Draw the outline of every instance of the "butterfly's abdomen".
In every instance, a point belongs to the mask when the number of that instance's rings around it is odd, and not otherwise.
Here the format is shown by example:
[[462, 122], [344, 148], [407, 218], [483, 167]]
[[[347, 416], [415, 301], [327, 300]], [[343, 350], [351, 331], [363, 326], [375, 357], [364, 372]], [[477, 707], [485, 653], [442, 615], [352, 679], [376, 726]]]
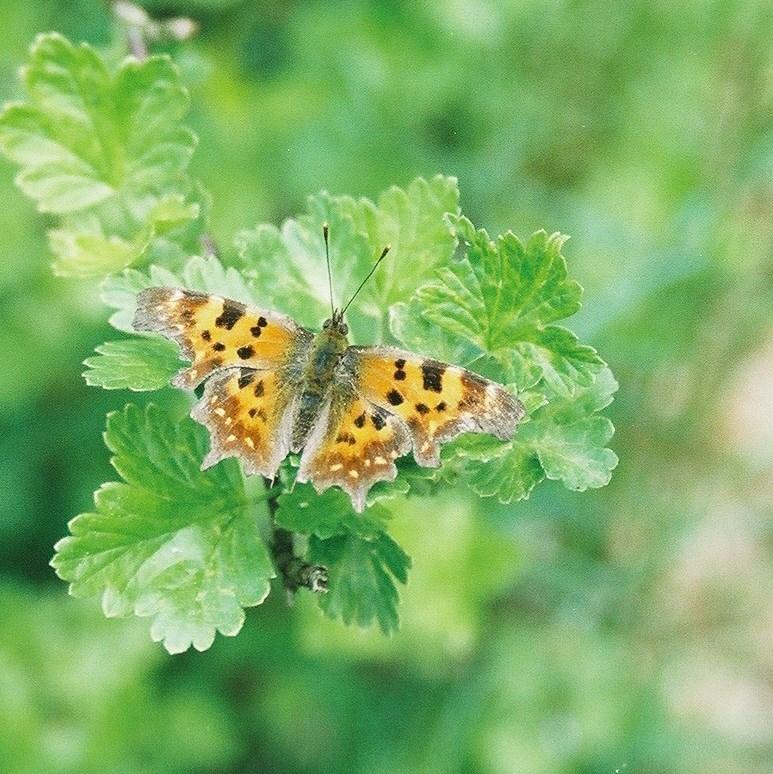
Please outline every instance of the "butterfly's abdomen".
[[314, 424], [321, 411], [330, 386], [333, 382], [335, 371], [348, 345], [346, 337], [336, 331], [325, 330], [317, 335], [311, 349], [311, 353], [304, 372], [304, 380], [293, 430], [292, 448], [297, 451], [303, 447]]

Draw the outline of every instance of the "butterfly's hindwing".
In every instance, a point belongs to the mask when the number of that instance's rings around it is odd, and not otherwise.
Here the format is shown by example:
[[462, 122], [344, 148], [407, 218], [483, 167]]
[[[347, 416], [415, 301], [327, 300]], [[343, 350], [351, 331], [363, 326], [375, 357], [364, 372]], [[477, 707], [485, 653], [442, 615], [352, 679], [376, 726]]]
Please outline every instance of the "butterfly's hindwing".
[[192, 389], [208, 376], [219, 369], [237, 366], [256, 368], [277, 368], [286, 363], [293, 353], [310, 345], [313, 335], [283, 315], [268, 311], [256, 310], [241, 303], [220, 297], [176, 288], [154, 287], [139, 292], [133, 326], [137, 330], [157, 332], [177, 342], [183, 354], [192, 361], [191, 367], [179, 371], [173, 382], [178, 387]]
[[407, 429], [401, 420], [367, 401], [351, 390], [341, 388], [339, 381], [331, 387], [331, 394], [305, 446], [298, 474], [298, 482], [310, 481], [319, 493], [334, 485], [341, 486], [350, 496], [355, 510], [361, 513], [364, 508], [367, 492], [376, 482], [395, 479], [397, 472], [394, 460], [410, 451], [410, 440]]
[[296, 399], [297, 387], [283, 379], [280, 372], [242, 368], [225, 370], [214, 375], [206, 382], [203, 396], [190, 413], [193, 418], [208, 428], [211, 439], [210, 450], [201, 467], [206, 469], [226, 457], [237, 457], [241, 459], [248, 474], [260, 474], [268, 478], [274, 477], [281, 462], [290, 450], [293, 420], [296, 413]]
[[415, 460], [419, 465], [434, 467], [440, 465], [440, 445], [463, 432], [485, 432], [507, 441], [514, 435], [517, 424], [524, 414], [522, 404], [503, 387], [461, 367], [454, 366], [389, 347], [351, 347], [347, 355], [355, 360], [359, 388], [363, 398], [401, 418], [409, 426]]

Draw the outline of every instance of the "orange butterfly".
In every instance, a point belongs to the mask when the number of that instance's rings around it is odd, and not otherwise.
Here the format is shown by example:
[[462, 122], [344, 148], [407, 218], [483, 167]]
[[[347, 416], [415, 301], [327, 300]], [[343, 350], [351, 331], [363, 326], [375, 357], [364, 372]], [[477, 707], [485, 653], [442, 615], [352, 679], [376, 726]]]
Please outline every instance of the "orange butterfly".
[[259, 310], [222, 297], [177, 288], [155, 287], [141, 291], [133, 326], [137, 331], [154, 331], [178, 343], [191, 366], [180, 371], [171, 383], [191, 390], [206, 379], [203, 396], [190, 415], [210, 430], [212, 446], [201, 467], [206, 468], [227, 457], [239, 457], [247, 473], [273, 478], [288, 452], [302, 452], [297, 481], [311, 482], [319, 493], [336, 484], [349, 494], [356, 511], [363, 512], [368, 490], [377, 482], [397, 477], [396, 459], [412, 451], [417, 464], [427, 467], [440, 466], [440, 445], [463, 432], [486, 432], [504, 440], [511, 438], [524, 412], [521, 403], [501, 386], [467, 370], [387, 346], [349, 346], [344, 313], [390, 249], [385, 249], [348, 303], [341, 310], [333, 309], [327, 226], [323, 227], [331, 295], [331, 316], [315, 334], [277, 312]]

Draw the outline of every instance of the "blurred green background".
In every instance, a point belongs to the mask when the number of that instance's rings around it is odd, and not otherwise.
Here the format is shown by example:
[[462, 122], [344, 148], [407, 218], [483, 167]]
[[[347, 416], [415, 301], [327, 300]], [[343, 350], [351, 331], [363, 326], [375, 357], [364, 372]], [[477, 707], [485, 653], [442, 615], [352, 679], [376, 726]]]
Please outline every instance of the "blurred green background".
[[[559, 230], [573, 236], [564, 251], [587, 296], [573, 327], [608, 359], [622, 387], [610, 411], [620, 463], [609, 488], [579, 495], [544, 483], [528, 502], [506, 507], [450, 496], [428, 507], [409, 499], [394, 522], [394, 534], [415, 560], [402, 606], [403, 630], [391, 639], [323, 620], [307, 594], [287, 610], [280, 593], [253, 611], [237, 639], [218, 638], [209, 653], [171, 657], [149, 640], [146, 621], [104, 621], [96, 603], [71, 600], [46, 563], [69, 518], [90, 506], [92, 491], [111, 475], [101, 436], [105, 413], [130, 397], [85, 387], [80, 363], [108, 334], [94, 285], [51, 277], [44, 233], [48, 223], [12, 185], [13, 167], [0, 161], [0, 490], [0, 771], [14, 772], [763, 772], [773, 758], [773, 574], [771, 516], [773, 497], [773, 7], [768, 0], [664, 0], [362, 1], [193, 0], [145, 3], [155, 14], [189, 14], [202, 25], [197, 38], [172, 50], [192, 93], [191, 125], [202, 139], [192, 168], [214, 195], [213, 231], [225, 246], [235, 230], [299, 212], [307, 194], [320, 189], [374, 197], [382, 188], [439, 172], [459, 176], [464, 212], [491, 231]], [[107, 47], [112, 39], [110, 4], [84, 0], [0, 2], [0, 99], [20, 95], [16, 73], [36, 32], [51, 30]]]

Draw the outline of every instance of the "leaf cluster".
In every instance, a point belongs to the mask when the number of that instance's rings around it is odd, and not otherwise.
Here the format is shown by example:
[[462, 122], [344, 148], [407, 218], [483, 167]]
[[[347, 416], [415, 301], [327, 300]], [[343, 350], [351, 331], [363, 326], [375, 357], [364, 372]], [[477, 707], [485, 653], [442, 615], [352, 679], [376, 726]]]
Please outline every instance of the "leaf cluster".
[[511, 233], [492, 239], [460, 213], [457, 180], [443, 175], [385, 191], [376, 201], [322, 193], [308, 198], [306, 212], [276, 227], [265, 223], [240, 231], [224, 257], [197, 254], [206, 228], [207, 195], [186, 172], [196, 139], [182, 123], [189, 99], [170, 58], [126, 59], [113, 72], [89, 45], [76, 46], [57, 34], [37, 39], [23, 75], [28, 101], [8, 106], [0, 117], [0, 149], [21, 168], [16, 183], [44, 211], [60, 218], [48, 235], [58, 274], [102, 277], [102, 300], [112, 311], [109, 322], [123, 337], [103, 343], [85, 362], [87, 383], [104, 389], [163, 390], [181, 365], [176, 348], [164, 339], [137, 335], [130, 327], [139, 290], [156, 285], [181, 286], [283, 311], [309, 327], [317, 327], [328, 309], [321, 225], [329, 223], [337, 300], [343, 303], [386, 243], [392, 246], [390, 258], [353, 305], [349, 320], [356, 343], [396, 343], [429, 356], [464, 365], [510, 386], [526, 405], [528, 418], [511, 442], [471, 435], [445, 447], [441, 469], [427, 471], [404, 459], [397, 481], [373, 488], [365, 516], [358, 516], [339, 489], [318, 495], [308, 486], [295, 485], [292, 460], [283, 466], [279, 494], [246, 482], [233, 459], [202, 473], [199, 466], [208, 446], [204, 429], [153, 405], [143, 410], [131, 404], [108, 416], [105, 440], [120, 480], [104, 484], [94, 495], [95, 508], [70, 522], [71, 535], [57, 543], [53, 566], [76, 596], [102, 595], [104, 614], [152, 617], [151, 634], [171, 652], [210, 647], [216, 632], [234, 636], [244, 623], [244, 608], [262, 603], [275, 573], [267, 533], [276, 526], [294, 533], [306, 561], [327, 567], [331, 591], [318, 599], [326, 615], [365, 627], [375, 620], [386, 634], [398, 627], [398, 583], [406, 583], [410, 559], [388, 533], [391, 499], [409, 494], [425, 496], [455, 485], [506, 504], [526, 497], [543, 478], [556, 479], [573, 491], [606, 485], [617, 458], [607, 447], [613, 426], [597, 413], [611, 401], [617, 383], [597, 353], [559, 323], [580, 309], [581, 287], [568, 276], [561, 235], [538, 232], [524, 243]]

